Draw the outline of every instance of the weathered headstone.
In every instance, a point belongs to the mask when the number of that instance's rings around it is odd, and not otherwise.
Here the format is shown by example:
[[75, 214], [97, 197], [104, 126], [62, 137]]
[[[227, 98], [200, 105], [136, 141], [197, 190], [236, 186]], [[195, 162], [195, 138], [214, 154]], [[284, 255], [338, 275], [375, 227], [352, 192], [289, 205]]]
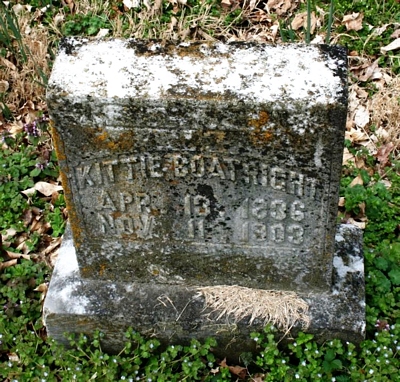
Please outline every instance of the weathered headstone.
[[[82, 317], [110, 332], [104, 317], [119, 316], [120, 328], [137, 325], [145, 332], [154, 329], [159, 336], [178, 340], [215, 334], [216, 330], [202, 328], [201, 298], [193, 299], [196, 287], [236, 285], [253, 289], [291, 291], [308, 296], [312, 316], [310, 330], [319, 331], [312, 301], [324, 309], [332, 296], [339, 296], [330, 311], [336, 316], [339, 302], [354, 298], [354, 290], [348, 296], [344, 280], [334, 279], [334, 262], [337, 204], [346, 115], [346, 53], [341, 47], [293, 45], [277, 46], [241, 43], [188, 44], [170, 45], [132, 40], [103, 40], [67, 39], [62, 42], [48, 87], [48, 105], [54, 125], [53, 135], [60, 162], [73, 240], [67, 239], [61, 255], [77, 258], [78, 267], [56, 271], [45, 307], [45, 316], [51, 335], [71, 329], [71, 322]], [[362, 336], [363, 308], [356, 308], [363, 300], [362, 295], [344, 316], [354, 336]], [[66, 307], [56, 307], [56, 298], [76, 296]], [[159, 301], [162, 296], [173, 303], [171, 307]], [[338, 282], [343, 290], [332, 292]], [[102, 291], [96, 300], [92, 290]], [[325, 330], [337, 333], [328, 323]], [[360, 265], [354, 272], [363, 272]]]

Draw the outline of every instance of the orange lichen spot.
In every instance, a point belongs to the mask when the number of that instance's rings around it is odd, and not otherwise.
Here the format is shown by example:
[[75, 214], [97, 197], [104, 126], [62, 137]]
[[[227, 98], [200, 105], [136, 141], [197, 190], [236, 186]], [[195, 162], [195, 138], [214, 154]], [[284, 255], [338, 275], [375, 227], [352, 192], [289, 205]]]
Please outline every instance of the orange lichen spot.
[[100, 264], [99, 275], [99, 276], [103, 276], [104, 273], [106, 269], [106, 265], [104, 264]]
[[82, 231], [80, 225], [80, 219], [74, 204], [73, 199], [72, 192], [69, 186], [68, 178], [66, 174], [68, 171], [68, 166], [62, 166], [60, 170], [60, 175], [64, 193], [68, 214], [71, 227], [76, 247], [80, 247], [82, 240]]
[[65, 161], [66, 159], [64, 145], [60, 136], [56, 128], [55, 129], [54, 121], [50, 119], [50, 130], [53, 140], [55, 147], [57, 157], [59, 161]]
[[211, 136], [215, 137], [216, 142], [219, 143], [225, 139], [226, 133], [227, 132], [221, 131], [208, 131], [203, 135], [207, 136]]
[[151, 208], [150, 215], [155, 216], [159, 216], [161, 214], [160, 210], [156, 209], [153, 208], [152, 210]]
[[117, 136], [119, 137], [110, 137], [109, 133], [104, 129], [100, 128], [98, 129], [90, 129], [93, 131], [86, 131], [89, 139], [96, 147], [100, 149], [104, 149], [114, 151], [127, 151], [133, 148], [135, 143], [134, 134], [133, 130], [129, 130], [122, 133]]
[[252, 119], [249, 120], [248, 125], [252, 128], [249, 133], [249, 137], [251, 142], [256, 146], [262, 146], [269, 142], [273, 139], [273, 133], [265, 129], [267, 124], [269, 120], [269, 114], [265, 111], [260, 111], [258, 118]]
[[101, 142], [104, 142], [108, 137], [108, 133], [105, 131], [104, 130], [101, 134], [96, 137], [97, 140]]
[[249, 126], [253, 126], [255, 128], [261, 129], [261, 127], [265, 126], [269, 120], [269, 116], [267, 112], [265, 111], [260, 111], [259, 116], [258, 118], [249, 120]]
[[114, 218], [113, 219], [121, 218], [120, 217], [122, 216], [122, 212], [118, 211], [115, 212], [110, 215]]

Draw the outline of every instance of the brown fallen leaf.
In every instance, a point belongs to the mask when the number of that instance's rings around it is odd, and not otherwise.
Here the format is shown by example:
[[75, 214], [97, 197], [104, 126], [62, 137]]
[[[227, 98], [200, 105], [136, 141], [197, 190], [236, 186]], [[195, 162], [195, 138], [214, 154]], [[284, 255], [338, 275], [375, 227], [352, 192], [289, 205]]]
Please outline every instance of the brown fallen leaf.
[[220, 362], [219, 366], [223, 368], [228, 368], [231, 373], [237, 376], [241, 379], [243, 379], [246, 377], [247, 373], [247, 369], [243, 367], [239, 366], [229, 366], [226, 361], [226, 358], [225, 358]]
[[39, 191], [42, 194], [46, 196], [50, 196], [55, 192], [63, 190], [62, 186], [57, 185], [49, 183], [42, 181], [36, 183], [33, 187], [21, 192], [22, 193], [28, 196], [33, 194], [35, 191]]
[[5, 80], [0, 80], [0, 93], [6, 93], [9, 88], [9, 82]]
[[350, 183], [349, 187], [354, 187], [356, 185], [363, 185], [363, 181], [361, 175], [359, 174], [356, 178], [355, 177], [351, 183]]
[[365, 82], [369, 80], [377, 70], [380, 71], [380, 67], [379, 69], [378, 64], [379, 59], [377, 59], [370, 65], [369, 65], [365, 68], [365, 72], [357, 78], [361, 81], [364, 82]]
[[53, 251], [53, 250], [59, 246], [60, 246], [62, 240], [61, 237], [57, 237], [59, 238], [55, 238], [50, 245], [49, 244], [43, 252], [44, 255], [46, 255]]
[[275, 11], [271, 13], [275, 13], [278, 15], [282, 15], [296, 8], [297, 4], [296, 5], [297, 1], [289, 0], [268, 0], [268, 1], [265, 8], [269, 14], [271, 10], [272, 11]]
[[[307, 12], [303, 12], [296, 15], [291, 24], [291, 26], [293, 30], [297, 30], [301, 28], [302, 27], [306, 29], [308, 21], [307, 20]], [[311, 14], [311, 29], [310, 33], [313, 34], [317, 23], [317, 19], [314, 11]]]
[[365, 229], [366, 225], [366, 222], [361, 222], [357, 221], [352, 218], [348, 218], [350, 219], [347, 219], [347, 223], [350, 224], [354, 225], [361, 229]]
[[0, 263], [0, 271], [8, 267], [16, 265], [18, 261], [17, 259], [12, 259], [14, 260], [10, 260], [5, 262]]
[[400, 37], [400, 28], [398, 29], [397, 29], [391, 34], [390, 38], [391, 38], [395, 39]]
[[390, 161], [389, 156], [393, 150], [395, 145], [391, 142], [388, 143], [378, 148], [377, 153], [376, 152], [375, 156], [378, 160], [379, 161], [382, 168], [387, 166], [390, 165]]
[[233, 7], [234, 1], [235, 0], [222, 0], [221, 2], [221, 6], [224, 8], [230, 8], [232, 5]]
[[12, 71], [17, 71], [17, 68], [13, 63], [1, 56], [0, 57], [0, 63], [1, 65], [6, 67]]
[[350, 30], [358, 31], [362, 29], [362, 23], [364, 16], [365, 15], [361, 12], [359, 13], [353, 13], [350, 15], [345, 15], [343, 18], [342, 22], [346, 27], [347, 31], [352, 31]]
[[18, 259], [22, 257], [23, 258], [27, 260], [30, 260], [30, 256], [28, 255], [26, 255], [19, 253], [8, 251], [6, 251], [9, 258], [12, 259]]
[[[38, 286], [38, 287], [33, 290], [41, 293], [40, 300], [40, 301], [42, 304], [43, 305], [45, 299], [47, 294], [48, 289], [48, 285], [45, 283], [43, 283]], [[41, 307], [43, 308], [43, 306]]]
[[132, 8], [136, 8], [140, 6], [140, 1], [138, 0], [123, 0], [123, 4], [126, 9], [129, 10]]
[[162, 5], [162, 0], [156, 0], [154, 1], [153, 10], [156, 11], [157, 11], [161, 9]]
[[396, 50], [400, 48], [400, 38], [398, 38], [396, 39], [386, 46], [381, 48], [380, 51], [384, 54], [388, 52], [389, 51]]
[[74, 14], [75, 12], [76, 6], [73, 0], [64, 0], [66, 4], [69, 8], [71, 13]]
[[26, 227], [32, 223], [33, 217], [32, 210], [29, 208], [25, 210], [22, 215], [22, 219], [25, 226]]
[[351, 153], [350, 152], [346, 147], [344, 150], [343, 157], [342, 165], [348, 164], [355, 163], [355, 156]]
[[354, 121], [357, 127], [363, 128], [369, 123], [370, 119], [369, 112], [366, 107], [362, 106], [364, 105], [359, 105], [355, 113], [354, 117]]
[[243, 367], [239, 366], [227, 366], [229, 367], [229, 371], [234, 375], [235, 375], [241, 379], [245, 379], [247, 374], [247, 369]]
[[215, 375], [215, 374], [219, 373], [219, 367], [214, 368], [216, 369], [212, 368], [210, 371], [211, 373]]
[[10, 361], [13, 362], [18, 362], [19, 364], [20, 360], [19, 356], [15, 353], [8, 353], [7, 355]]

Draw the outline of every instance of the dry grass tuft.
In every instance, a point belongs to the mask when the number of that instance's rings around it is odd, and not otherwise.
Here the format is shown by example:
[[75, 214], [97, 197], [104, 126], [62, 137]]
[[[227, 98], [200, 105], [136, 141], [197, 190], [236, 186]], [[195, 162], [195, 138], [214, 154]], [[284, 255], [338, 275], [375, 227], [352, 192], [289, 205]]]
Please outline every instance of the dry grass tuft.
[[[9, 54], [5, 58], [1, 57], [0, 83], [7, 84], [7, 89], [6, 96], [4, 100], [11, 111], [15, 112], [27, 102], [32, 102], [36, 103], [44, 100], [45, 90], [45, 80], [50, 74], [49, 62], [50, 58], [48, 54], [49, 40], [47, 29], [38, 27], [30, 28], [31, 19], [35, 16], [31, 13], [23, 11], [18, 13], [18, 20], [21, 37], [22, 42], [27, 59], [25, 61], [22, 57], [15, 57]], [[16, 38], [13, 43], [15, 46], [15, 51], [19, 50]]]
[[309, 327], [310, 321], [308, 314], [308, 304], [294, 292], [254, 289], [237, 286], [212, 286], [208, 287], [197, 288], [200, 293], [205, 297], [205, 309], [212, 309], [211, 313], [215, 312], [219, 313], [217, 320], [224, 316], [231, 318], [236, 322], [250, 316], [250, 325], [256, 319], [260, 319], [264, 321], [264, 325], [270, 323], [287, 333], [297, 322], [301, 323], [303, 330]]
[[398, 76], [393, 78], [391, 82], [372, 97], [371, 105], [372, 117], [372, 122], [376, 127], [378, 132], [380, 132], [379, 137], [383, 144], [390, 143], [394, 144], [394, 150], [396, 157], [400, 157], [400, 76]]

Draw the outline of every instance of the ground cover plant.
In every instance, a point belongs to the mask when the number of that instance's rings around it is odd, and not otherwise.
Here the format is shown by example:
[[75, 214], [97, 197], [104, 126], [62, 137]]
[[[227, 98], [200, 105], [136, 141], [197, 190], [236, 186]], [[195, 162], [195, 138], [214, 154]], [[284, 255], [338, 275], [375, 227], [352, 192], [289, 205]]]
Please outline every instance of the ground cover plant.
[[[226, 381], [242, 379], [256, 381], [394, 381], [400, 369], [400, 96], [400, 5], [397, 0], [379, 1], [371, 0], [315, 1], [283, 0], [248, 1], [233, 0], [75, 1], [27, 0], [0, 2], [0, 131], [2, 148], [0, 152], [0, 248], [2, 260], [0, 267], [0, 377], [5, 381], [117, 381], [181, 381], [185, 380]], [[338, 220], [357, 225], [364, 230], [367, 307], [367, 336], [360, 346], [335, 340], [318, 345], [310, 334], [301, 333], [284, 348], [276, 340], [274, 327], [267, 327], [264, 332], [251, 334], [259, 349], [258, 355], [243, 354], [238, 366], [217, 358], [212, 354], [213, 338], [202, 344], [196, 341], [187, 346], [173, 345], [161, 350], [157, 339], [147, 339], [131, 330], [126, 333], [126, 347], [119, 355], [110, 355], [101, 350], [102, 333], [93, 333], [91, 337], [70, 338], [71, 348], [65, 349], [48, 338], [41, 319], [41, 307], [67, 216], [62, 189], [58, 176], [57, 162], [50, 135], [44, 92], [59, 38], [66, 35], [132, 37], [179, 41], [203, 40], [281, 42], [324, 42], [346, 44], [349, 50], [349, 105]]]

